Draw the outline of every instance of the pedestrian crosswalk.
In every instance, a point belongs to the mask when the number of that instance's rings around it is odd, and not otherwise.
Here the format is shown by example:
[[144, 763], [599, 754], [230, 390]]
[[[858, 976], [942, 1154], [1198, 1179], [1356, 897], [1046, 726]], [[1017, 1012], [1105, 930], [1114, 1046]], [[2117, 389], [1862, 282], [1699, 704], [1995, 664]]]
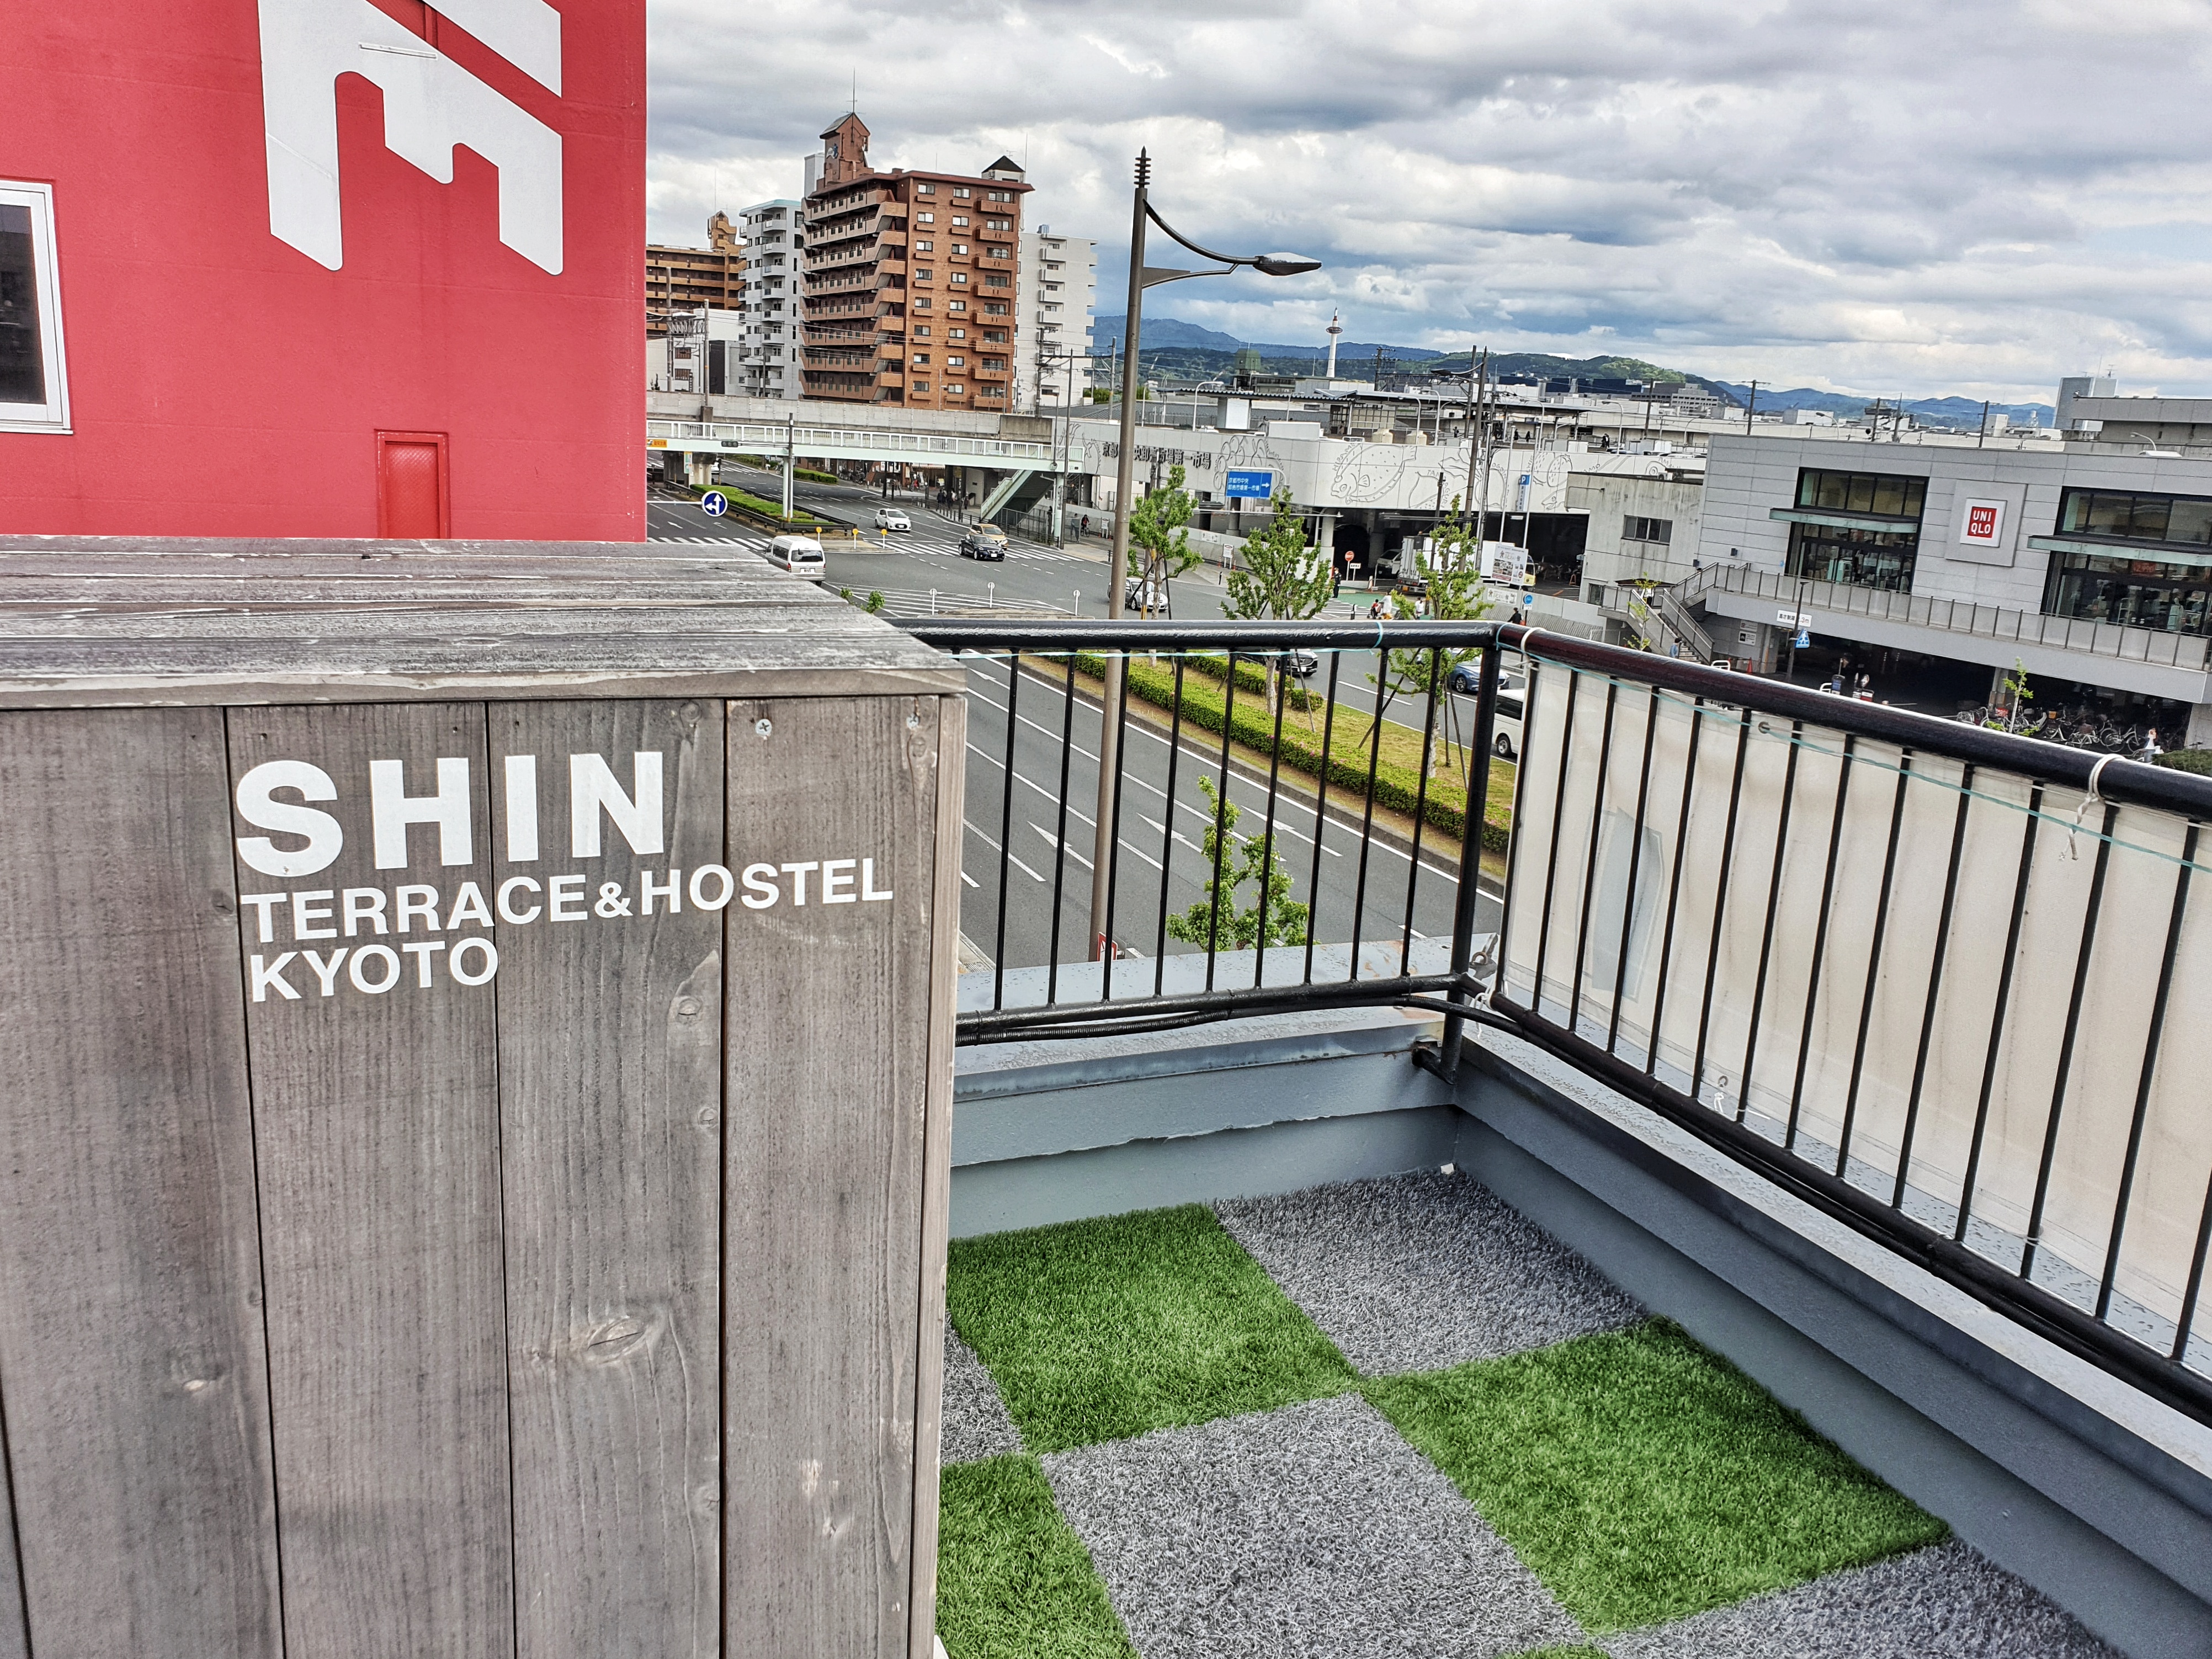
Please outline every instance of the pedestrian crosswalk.
[[979, 617], [1000, 611], [1007, 616], [1037, 618], [1067, 617], [1073, 614], [1068, 608], [1036, 600], [1010, 599], [1000, 604], [961, 592], [886, 587], [851, 584], [849, 592], [855, 602], [864, 602], [870, 593], [880, 593], [884, 598], [883, 614], [903, 619], [936, 616]]
[[[882, 537], [868, 534], [854, 541], [836, 538], [824, 540], [825, 549], [831, 553], [866, 550], [921, 553], [958, 561], [958, 537], [902, 533]], [[705, 546], [738, 547], [757, 552], [765, 550], [770, 538], [766, 535], [686, 535], [656, 532], [648, 538], [654, 542]], [[1011, 562], [1075, 563], [1096, 562], [1079, 555], [1035, 544], [1010, 540], [1006, 558]]]

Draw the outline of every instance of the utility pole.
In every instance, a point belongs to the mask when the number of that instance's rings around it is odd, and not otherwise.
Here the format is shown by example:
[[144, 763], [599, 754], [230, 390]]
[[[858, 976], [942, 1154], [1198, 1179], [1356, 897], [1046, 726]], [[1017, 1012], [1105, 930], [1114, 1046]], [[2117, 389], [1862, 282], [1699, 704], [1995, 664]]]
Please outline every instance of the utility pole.
[[792, 518], [793, 507], [793, 449], [795, 435], [795, 411], [787, 415], [787, 442], [783, 471], [782, 515], [787, 527]]
[[1745, 422], [1745, 435], [1749, 435], [1752, 429], [1753, 417], [1756, 404], [1756, 396], [1759, 383], [1755, 380], [1750, 383]]
[[1487, 349], [1480, 351], [1480, 363], [1477, 363], [1475, 348], [1471, 345], [1468, 382], [1468, 426], [1470, 451], [1466, 495], [1462, 505], [1462, 520], [1477, 512], [1476, 486], [1478, 458], [1480, 446], [1480, 434], [1478, 423], [1480, 407], [1478, 393], [1478, 378], [1486, 382]]
[[1984, 447], [1986, 439], [1990, 404], [1989, 400], [1985, 400], [1982, 409], [1979, 430], [1978, 429], [1977, 448]]
[[[1106, 592], [1108, 619], [1117, 623], [1124, 616], [1135, 443], [1135, 400], [1146, 252], [1150, 165], [1148, 152], [1141, 149], [1136, 163], [1121, 360], [1121, 386], [1115, 512]], [[1111, 924], [1105, 875], [1112, 858], [1119, 767], [1119, 733], [1114, 714], [1121, 705], [1126, 664], [1120, 651], [1109, 647], [1105, 653], [1095, 823], [1090, 959], [1097, 960], [1109, 954]]]

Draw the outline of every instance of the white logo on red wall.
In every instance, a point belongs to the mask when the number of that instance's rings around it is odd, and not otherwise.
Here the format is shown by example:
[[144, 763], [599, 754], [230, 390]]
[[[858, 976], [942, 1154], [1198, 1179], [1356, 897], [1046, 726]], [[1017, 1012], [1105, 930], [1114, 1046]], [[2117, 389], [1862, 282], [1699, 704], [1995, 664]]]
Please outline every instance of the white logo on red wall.
[[[498, 169], [499, 240], [551, 274], [562, 270], [562, 137], [364, 0], [258, 0], [271, 234], [332, 270], [343, 266], [342, 208], [335, 83], [341, 73], [360, 74], [385, 94], [385, 141], [389, 149], [441, 183], [452, 182], [453, 146], [465, 143]], [[561, 88], [560, 15], [541, 0], [440, 0], [436, 9], [557, 95]]]
[[1960, 541], [1964, 544], [1984, 547], [2000, 547], [2002, 544], [2006, 503], [2002, 501], [1977, 499], [1963, 501]]

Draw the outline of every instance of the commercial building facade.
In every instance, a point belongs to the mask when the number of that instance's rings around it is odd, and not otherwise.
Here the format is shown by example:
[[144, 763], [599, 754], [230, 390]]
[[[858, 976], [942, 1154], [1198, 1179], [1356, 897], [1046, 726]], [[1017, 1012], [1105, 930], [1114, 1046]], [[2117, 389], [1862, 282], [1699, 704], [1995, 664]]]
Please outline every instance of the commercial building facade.
[[16, 9], [0, 46], [0, 527], [19, 533], [635, 539], [643, 534], [643, 349], [644, 9], [639, 0], [557, 10], [539, 0], [469, 8], [466, 28], [419, 6], [408, 23], [364, 0], [167, 9], [88, 0], [70, 7]]
[[[1696, 569], [1681, 595], [1734, 629], [1723, 643], [1754, 665], [1772, 666], [1798, 616], [1810, 635], [1975, 668], [1992, 700], [2015, 663], [2060, 698], [2083, 697], [2128, 707], [2172, 743], [2212, 744], [2212, 459], [2100, 441], [1991, 450], [1965, 442], [1899, 444], [1762, 435], [1714, 438], [1710, 448]], [[2160, 407], [2145, 418], [2172, 427], [2185, 411]]]
[[872, 169], [866, 160], [867, 128], [850, 113], [824, 131], [819, 180], [805, 199], [804, 384], [807, 397], [932, 410], [1010, 410], [1018, 339], [1016, 275], [1022, 198], [1030, 189], [1016, 164], [1003, 156], [978, 175]]

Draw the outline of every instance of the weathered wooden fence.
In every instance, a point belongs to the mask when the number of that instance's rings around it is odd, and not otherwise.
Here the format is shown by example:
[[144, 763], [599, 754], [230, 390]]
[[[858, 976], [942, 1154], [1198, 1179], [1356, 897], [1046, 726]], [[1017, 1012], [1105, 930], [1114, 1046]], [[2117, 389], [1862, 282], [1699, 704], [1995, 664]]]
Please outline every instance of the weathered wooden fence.
[[749, 556], [659, 558], [644, 548], [15, 541], [0, 551], [0, 1659], [77, 1656], [921, 1656], [929, 1653], [963, 707], [945, 659]]

